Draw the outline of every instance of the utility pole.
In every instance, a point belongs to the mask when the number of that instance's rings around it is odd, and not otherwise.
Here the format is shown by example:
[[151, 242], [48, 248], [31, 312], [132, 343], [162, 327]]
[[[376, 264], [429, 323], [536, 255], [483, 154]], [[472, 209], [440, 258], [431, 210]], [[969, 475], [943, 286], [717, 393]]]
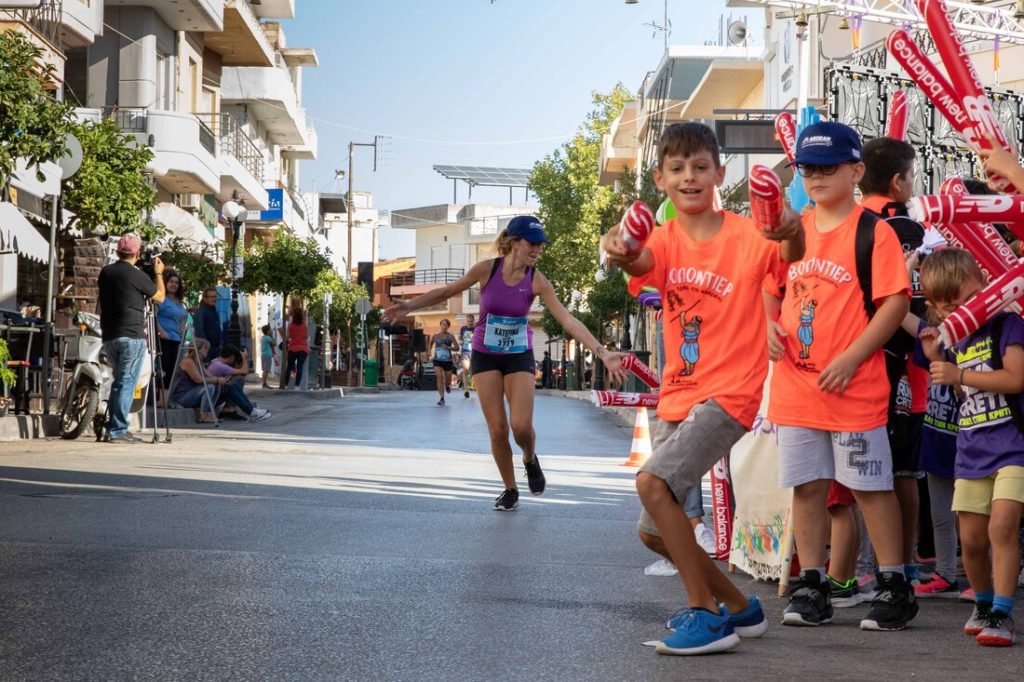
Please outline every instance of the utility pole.
[[354, 222], [353, 189], [354, 147], [374, 147], [374, 172], [376, 172], [377, 166], [377, 149], [380, 136], [375, 136], [373, 143], [368, 143], [350, 142], [348, 148], [348, 157], [349, 161], [348, 176], [348, 188], [346, 204], [347, 224], [347, 254], [346, 267], [348, 271], [348, 279], [353, 280], [352, 269], [352, 260], [353, 246], [352, 248]]

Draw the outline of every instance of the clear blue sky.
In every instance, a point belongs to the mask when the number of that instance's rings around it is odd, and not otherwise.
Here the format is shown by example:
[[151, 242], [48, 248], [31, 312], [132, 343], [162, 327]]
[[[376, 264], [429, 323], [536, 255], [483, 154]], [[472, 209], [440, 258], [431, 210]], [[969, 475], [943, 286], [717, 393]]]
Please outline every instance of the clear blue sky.
[[[296, 19], [284, 23], [289, 46], [316, 48], [321, 67], [304, 71], [304, 102], [319, 135], [319, 159], [302, 163], [302, 188], [306, 191], [346, 191], [347, 179], [340, 186], [333, 171], [347, 168], [347, 142], [372, 142], [375, 134], [392, 136], [375, 174], [371, 149], [356, 149], [354, 189], [373, 191], [378, 209], [392, 210], [452, 202], [452, 183], [431, 169], [435, 163], [529, 168], [569, 138], [591, 109], [591, 91], [608, 92], [619, 81], [635, 92], [647, 71], [655, 68], [663, 52], [662, 36], [645, 23], [662, 21], [664, 6], [662, 0], [643, 0], [631, 6], [620, 0], [436, 0], [297, 0]], [[719, 16], [749, 17], [755, 43], [760, 43], [762, 21], [760, 9], [725, 8], [725, 0], [668, 0], [672, 44], [698, 44], [717, 40]], [[414, 232], [396, 229], [381, 236], [381, 257], [413, 255]], [[473, 201], [508, 203], [508, 189], [476, 188]], [[459, 203], [467, 202], [465, 183], [459, 183]], [[523, 201], [522, 189], [514, 193], [516, 203]]]

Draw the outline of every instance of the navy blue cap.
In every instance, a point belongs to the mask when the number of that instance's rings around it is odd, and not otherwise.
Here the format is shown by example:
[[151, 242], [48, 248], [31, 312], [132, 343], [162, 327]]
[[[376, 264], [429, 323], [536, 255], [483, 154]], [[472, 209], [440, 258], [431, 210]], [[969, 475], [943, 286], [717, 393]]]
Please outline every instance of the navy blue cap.
[[791, 165], [801, 164], [818, 165], [834, 165], [850, 162], [858, 162], [862, 160], [862, 146], [860, 137], [854, 129], [844, 124], [832, 121], [824, 121], [807, 126], [800, 134], [798, 139], [795, 159]]
[[532, 244], [548, 243], [543, 226], [537, 218], [533, 216], [517, 216], [510, 221], [506, 229], [506, 233], [508, 237], [521, 238]]

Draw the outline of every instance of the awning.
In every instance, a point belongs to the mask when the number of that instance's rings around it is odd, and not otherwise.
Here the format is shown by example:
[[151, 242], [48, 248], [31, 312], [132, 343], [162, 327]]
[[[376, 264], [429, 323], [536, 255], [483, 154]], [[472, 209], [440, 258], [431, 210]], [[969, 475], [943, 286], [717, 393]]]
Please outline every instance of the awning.
[[39, 262], [44, 263], [49, 262], [49, 246], [46, 239], [40, 235], [38, 231], [22, 214], [14, 204], [3, 201], [0, 205], [0, 253], [15, 253]]
[[194, 214], [168, 202], [164, 202], [159, 204], [152, 214], [152, 218], [155, 222], [163, 224], [173, 235], [193, 244], [213, 243], [216, 241], [206, 226]]

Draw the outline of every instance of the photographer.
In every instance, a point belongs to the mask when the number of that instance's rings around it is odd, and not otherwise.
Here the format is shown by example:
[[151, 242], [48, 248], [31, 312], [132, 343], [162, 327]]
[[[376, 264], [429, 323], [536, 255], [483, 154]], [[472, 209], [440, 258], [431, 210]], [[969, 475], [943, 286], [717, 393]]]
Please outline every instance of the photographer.
[[143, 442], [128, 432], [128, 415], [146, 350], [144, 337], [146, 300], [161, 302], [165, 299], [165, 285], [162, 275], [164, 267], [158, 256], [152, 259], [153, 277], [149, 276], [136, 266], [142, 245], [141, 238], [129, 232], [121, 237], [116, 248], [118, 261], [103, 268], [98, 279], [100, 314], [104, 349], [112, 365], [114, 378], [108, 403], [109, 417], [107, 427], [110, 442], [121, 443]]

